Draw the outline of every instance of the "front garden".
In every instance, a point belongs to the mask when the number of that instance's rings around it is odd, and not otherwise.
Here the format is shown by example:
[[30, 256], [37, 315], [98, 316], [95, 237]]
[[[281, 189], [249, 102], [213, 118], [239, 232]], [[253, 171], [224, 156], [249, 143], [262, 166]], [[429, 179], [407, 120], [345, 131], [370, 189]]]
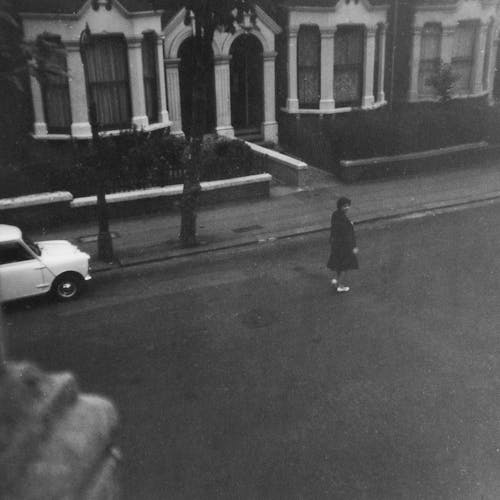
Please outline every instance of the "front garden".
[[500, 112], [498, 108], [489, 106], [485, 97], [477, 99], [455, 99], [448, 102], [432, 103], [401, 104], [369, 111], [358, 110], [347, 113], [328, 115], [282, 115], [280, 123], [280, 142], [286, 146], [287, 150], [311, 164], [338, 174], [341, 161], [391, 156], [424, 151], [483, 141], [494, 143], [500, 142]]
[[[186, 140], [181, 137], [159, 133], [149, 133], [134, 131], [122, 133], [118, 136], [105, 138], [100, 141], [100, 149], [98, 153], [92, 151], [88, 143], [74, 141], [70, 144], [45, 144], [41, 145], [31, 142], [32, 152], [30, 158], [5, 164], [0, 170], [0, 198], [12, 197], [45, 192], [70, 191], [75, 198], [96, 194], [96, 180], [93, 166], [96, 162], [105, 172], [106, 193], [111, 193], [177, 184], [183, 184], [185, 158]], [[203, 145], [202, 163], [199, 169], [202, 181], [219, 180], [256, 174], [262, 171], [251, 150], [244, 142], [215, 136], [206, 136]]]

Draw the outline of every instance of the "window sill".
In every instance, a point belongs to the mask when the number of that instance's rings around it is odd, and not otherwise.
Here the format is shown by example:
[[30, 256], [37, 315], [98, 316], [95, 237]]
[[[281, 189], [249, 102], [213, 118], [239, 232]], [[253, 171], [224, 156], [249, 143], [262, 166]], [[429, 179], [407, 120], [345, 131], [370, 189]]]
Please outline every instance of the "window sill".
[[281, 108], [281, 112], [282, 111], [289, 114], [305, 114], [310, 115], [314, 114], [319, 115], [325, 115], [346, 113], [354, 111], [371, 110], [377, 109], [387, 104], [387, 101], [383, 100], [375, 103], [369, 106], [361, 107], [345, 107], [337, 108], [329, 110], [309, 109], [304, 109], [304, 108], [292, 111], [285, 107]]
[[[88, 140], [92, 138], [92, 134], [87, 134], [83, 135], [73, 136], [70, 134], [47, 134], [41, 135], [32, 134], [32, 136], [35, 140], [48, 141], [56, 141], [79, 140]], [[172, 123], [156, 123], [137, 129], [139, 131], [150, 132], [170, 127]], [[126, 129], [112, 130], [99, 132], [99, 136], [102, 137], [118, 136], [121, 132], [131, 132], [134, 128], [128, 128]]]
[[37, 140], [59, 141], [62, 140], [69, 140], [73, 137], [69, 134], [50, 134], [38, 135], [32, 134], [32, 137]]
[[[472, 94], [456, 94], [451, 96], [451, 99], [460, 99], [477, 98], [486, 96], [490, 94], [490, 91], [482, 91], [478, 93]], [[423, 95], [418, 95], [418, 102], [436, 102], [440, 101], [438, 96]]]

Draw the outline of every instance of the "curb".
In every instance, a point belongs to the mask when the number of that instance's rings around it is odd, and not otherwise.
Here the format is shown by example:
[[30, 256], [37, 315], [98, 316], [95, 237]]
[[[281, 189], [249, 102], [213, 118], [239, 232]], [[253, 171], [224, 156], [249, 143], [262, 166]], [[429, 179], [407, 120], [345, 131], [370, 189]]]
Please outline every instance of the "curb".
[[[328, 231], [330, 230], [330, 224], [312, 224], [307, 226], [259, 235], [256, 237], [232, 240], [228, 242], [219, 242], [206, 247], [198, 246], [191, 249], [183, 249], [175, 250], [168, 254], [149, 258], [120, 260], [110, 264], [95, 262], [92, 266], [92, 273], [96, 274], [113, 270], [130, 268], [150, 264], [225, 250], [275, 242], [275, 241]], [[479, 206], [500, 201], [500, 192], [496, 192], [482, 198], [477, 198], [449, 203], [450, 202], [438, 202], [425, 204], [417, 209], [411, 210], [402, 210], [389, 214], [382, 214], [370, 217], [353, 218], [353, 224], [357, 226], [367, 226], [382, 222], [403, 220], [411, 216], [422, 217], [439, 214], [474, 206]]]

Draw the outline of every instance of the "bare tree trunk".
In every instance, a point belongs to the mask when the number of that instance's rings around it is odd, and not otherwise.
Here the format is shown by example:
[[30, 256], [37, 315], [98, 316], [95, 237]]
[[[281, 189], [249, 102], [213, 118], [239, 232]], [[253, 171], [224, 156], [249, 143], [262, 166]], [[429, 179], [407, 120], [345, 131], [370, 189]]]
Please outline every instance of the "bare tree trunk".
[[201, 189], [197, 162], [199, 161], [201, 146], [201, 140], [198, 138], [191, 138], [188, 147], [188, 151], [185, 175], [183, 189], [181, 204], [181, 222], [180, 239], [183, 247], [189, 247], [197, 245], [196, 226], [197, 212], [199, 196]]
[[204, 38], [209, 36], [201, 27], [201, 23], [197, 23], [197, 28], [193, 50], [194, 66], [192, 100], [192, 119], [190, 137], [186, 159], [186, 167], [181, 205], [181, 219], [180, 240], [183, 247], [197, 246], [197, 228], [196, 224], [199, 196], [201, 191], [200, 180], [200, 169], [203, 137], [206, 127], [207, 89], [208, 75], [209, 61], [212, 52], [206, 48], [210, 46], [212, 33], [209, 42]]

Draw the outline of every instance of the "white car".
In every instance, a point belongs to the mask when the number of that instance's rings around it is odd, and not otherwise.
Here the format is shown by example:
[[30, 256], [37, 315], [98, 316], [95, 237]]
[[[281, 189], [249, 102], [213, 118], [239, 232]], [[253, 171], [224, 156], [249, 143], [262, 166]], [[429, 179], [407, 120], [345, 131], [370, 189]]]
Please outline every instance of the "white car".
[[79, 250], [76, 246], [65, 240], [32, 242], [27, 236], [23, 235], [20, 229], [14, 226], [0, 224], [0, 301], [7, 301], [52, 292], [59, 300], [64, 301], [72, 300], [78, 296], [85, 282], [91, 279], [89, 272], [89, 255]]

